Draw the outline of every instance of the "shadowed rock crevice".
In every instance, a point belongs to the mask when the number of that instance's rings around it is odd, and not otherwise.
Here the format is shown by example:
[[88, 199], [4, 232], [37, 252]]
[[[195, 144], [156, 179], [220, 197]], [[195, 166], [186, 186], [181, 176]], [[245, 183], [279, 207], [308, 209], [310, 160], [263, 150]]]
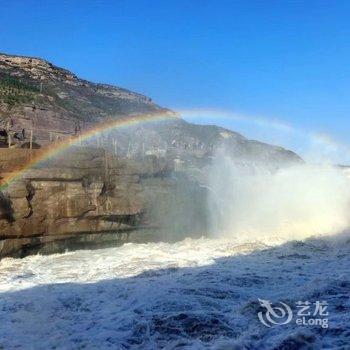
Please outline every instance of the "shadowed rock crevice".
[[4, 193], [0, 192], [0, 219], [3, 220], [3, 219], [10, 223], [14, 222], [15, 220], [13, 213], [13, 210], [11, 201]]
[[27, 219], [28, 218], [33, 214], [33, 208], [31, 202], [35, 194], [35, 190], [33, 186], [32, 186], [30, 182], [29, 181], [26, 185], [26, 188], [28, 192], [28, 195], [26, 197], [28, 203], [29, 213], [25, 216], [23, 217]]

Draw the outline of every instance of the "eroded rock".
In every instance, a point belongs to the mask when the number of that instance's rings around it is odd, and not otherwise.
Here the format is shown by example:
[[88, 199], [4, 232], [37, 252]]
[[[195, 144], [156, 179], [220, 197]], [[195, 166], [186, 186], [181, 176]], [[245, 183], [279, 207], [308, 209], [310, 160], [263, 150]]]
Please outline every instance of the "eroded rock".
[[109, 154], [106, 164], [106, 155], [104, 151], [99, 149], [75, 148], [67, 156], [61, 155], [44, 162], [37, 164], [13, 177], [14, 172], [18, 172], [16, 158], [25, 161], [28, 157], [28, 151], [15, 149], [1, 150], [0, 159], [2, 154], [7, 162], [1, 162], [3, 171], [0, 176], [5, 180], [12, 179], [10, 183], [4, 185], [1, 194], [0, 243], [0, 256], [13, 255], [21, 255], [20, 251], [30, 251], [31, 247], [70, 238], [79, 235], [112, 232], [126, 232], [142, 227], [143, 218], [147, 200], [144, 195], [144, 189], [140, 179], [146, 173], [139, 170], [145, 168], [148, 176], [154, 176], [161, 171], [163, 166], [160, 161], [158, 168], [154, 162], [149, 166], [118, 159]]

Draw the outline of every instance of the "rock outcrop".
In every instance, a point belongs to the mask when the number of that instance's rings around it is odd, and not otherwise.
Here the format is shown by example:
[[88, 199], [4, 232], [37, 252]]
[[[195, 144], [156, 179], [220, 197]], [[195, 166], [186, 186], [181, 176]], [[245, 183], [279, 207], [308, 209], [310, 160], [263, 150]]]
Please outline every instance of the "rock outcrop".
[[[76, 148], [71, 150], [68, 155], [57, 157], [29, 170], [22, 173], [19, 179], [15, 178], [2, 190], [1, 207], [0, 234], [0, 251], [2, 255], [12, 254], [17, 251], [22, 251], [26, 247], [31, 249], [42, 244], [83, 234], [107, 232], [128, 232], [136, 226], [141, 227], [140, 223], [142, 219], [145, 206], [141, 193], [142, 189], [140, 182], [141, 173], [135, 164], [128, 163], [119, 160], [106, 153], [103, 149]], [[2, 149], [0, 153], [2, 178], [11, 178], [20, 166], [29, 163], [28, 159], [38, 150]], [[149, 169], [151, 174], [156, 173], [160, 169]]]
[[[185, 178], [174, 178], [173, 167], [166, 160], [147, 156], [143, 161], [123, 160], [117, 158], [103, 149], [95, 148], [75, 147], [65, 154], [51, 158], [23, 171], [18, 172], [24, 164], [30, 164], [30, 157], [34, 157], [41, 150], [0, 149], [0, 167], [2, 180], [8, 181], [2, 188], [0, 199], [0, 256], [22, 256], [35, 252], [54, 252], [73, 247], [83, 247], [91, 244], [98, 246], [111, 243], [116, 244], [127, 242], [132, 235], [132, 240], [144, 241], [172, 235], [172, 239], [196, 231], [203, 234], [205, 222], [201, 217], [200, 207], [205, 201], [199, 186]], [[193, 219], [201, 224], [194, 224]]]
[[134, 114], [158, 112], [166, 110], [154, 104], [150, 98], [124, 89], [104, 84], [96, 84], [80, 79], [70, 72], [41, 59], [28, 57], [14, 56], [0, 54], [0, 121], [10, 118], [15, 131], [20, 132], [24, 129], [28, 134], [29, 130], [33, 130], [35, 140], [39, 145], [57, 138], [62, 138], [76, 133], [77, 129], [82, 130], [88, 129], [93, 125], [112, 117], [116, 118]]

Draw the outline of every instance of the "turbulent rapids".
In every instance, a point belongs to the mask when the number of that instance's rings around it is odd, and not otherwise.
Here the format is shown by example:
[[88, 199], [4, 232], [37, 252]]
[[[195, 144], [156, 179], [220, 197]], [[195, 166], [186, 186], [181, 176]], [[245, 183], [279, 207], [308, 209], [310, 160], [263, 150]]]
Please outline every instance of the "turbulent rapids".
[[[144, 349], [164, 348], [267, 349], [300, 348], [304, 346], [317, 346], [321, 338], [324, 346], [349, 344], [350, 336], [347, 327], [350, 321], [350, 308], [348, 293], [350, 286], [349, 271], [350, 243], [345, 238], [313, 239], [276, 246], [274, 242], [257, 242], [243, 243], [218, 239], [187, 239], [178, 243], [126, 244], [122, 247], [90, 251], [79, 251], [58, 255], [28, 257], [22, 260], [8, 259], [1, 261], [0, 344], [6, 349], [19, 347], [41, 349], [89, 348]], [[318, 326], [298, 327], [294, 324], [282, 325], [270, 330], [259, 322], [257, 314], [260, 309], [258, 298], [293, 305], [300, 300], [326, 300], [329, 304], [329, 330]]]
[[[208, 184], [212, 238], [188, 239], [173, 243], [125, 244], [121, 247], [70, 252], [47, 256], [37, 255], [20, 259], [3, 259], [0, 263], [0, 348], [76, 349], [132, 349], [180, 348], [191, 349], [257, 349], [344, 348], [350, 341], [348, 326], [350, 319], [349, 289], [350, 243], [348, 232], [349, 181], [338, 169], [325, 167], [311, 167], [303, 164], [282, 168], [267, 169], [259, 166], [238, 166], [224, 155], [219, 155], [209, 173]], [[298, 302], [306, 302], [312, 304], [327, 303], [327, 323], [298, 325], [295, 320]], [[275, 327], [262, 323], [264, 308], [270, 304], [287, 305], [290, 311], [289, 318]]]

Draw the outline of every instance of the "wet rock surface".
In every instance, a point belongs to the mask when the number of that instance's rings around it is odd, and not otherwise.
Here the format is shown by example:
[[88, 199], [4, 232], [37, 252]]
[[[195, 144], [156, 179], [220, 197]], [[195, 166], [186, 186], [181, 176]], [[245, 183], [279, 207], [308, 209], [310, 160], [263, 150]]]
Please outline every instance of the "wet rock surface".
[[[109, 242], [122, 243], [129, 240], [131, 232], [147, 228], [154, 231], [164, 224], [164, 210], [167, 211], [175, 198], [179, 187], [178, 181], [170, 179], [170, 166], [162, 159], [145, 159], [141, 162], [117, 158], [102, 149], [77, 147], [70, 149], [69, 154], [63, 154], [40, 163], [16, 176], [20, 163], [27, 163], [32, 151], [13, 149], [4, 149], [0, 151], [0, 160], [3, 154], [6, 162], [0, 162], [2, 181], [14, 178], [2, 187], [0, 202], [0, 256], [16, 255], [21, 256], [42, 250], [47, 252], [60, 250], [74, 246], [91, 246], [95, 240], [97, 246]], [[190, 222], [186, 222], [184, 231], [188, 229]], [[108, 232], [114, 235], [105, 236]], [[162, 207], [163, 213], [158, 213]]]

